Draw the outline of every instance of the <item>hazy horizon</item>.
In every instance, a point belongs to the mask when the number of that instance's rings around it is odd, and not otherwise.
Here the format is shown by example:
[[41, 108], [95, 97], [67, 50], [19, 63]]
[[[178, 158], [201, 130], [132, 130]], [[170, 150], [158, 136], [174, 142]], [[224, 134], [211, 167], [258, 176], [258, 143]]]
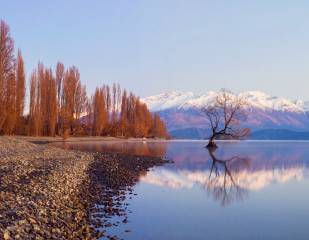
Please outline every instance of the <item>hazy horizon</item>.
[[32, 1], [22, 2], [16, 1], [1, 2], [0, 17], [10, 25], [11, 34], [15, 41], [16, 50], [20, 48], [24, 56], [28, 76], [39, 60], [43, 61], [46, 66], [54, 66], [59, 59], [67, 66], [75, 65], [79, 68], [82, 82], [87, 84], [88, 90], [91, 94], [96, 86], [115, 82], [143, 97], [174, 90], [191, 91], [198, 94], [209, 91], [227, 88], [235, 92], [254, 90], [265, 92], [272, 95], [298, 99], [309, 100], [307, 96], [309, 69], [306, 65], [309, 61], [309, 34], [307, 30], [309, 26], [309, 18], [307, 11], [309, 3], [281, 2], [280, 5], [270, 1], [258, 1], [247, 3], [240, 1], [224, 1], [220, 2], [202, 1], [187, 2], [183, 1], [135, 1], [134, 3], [113, 1], [92, 1], [91, 4], [81, 1], [65, 1], [42, 2]]

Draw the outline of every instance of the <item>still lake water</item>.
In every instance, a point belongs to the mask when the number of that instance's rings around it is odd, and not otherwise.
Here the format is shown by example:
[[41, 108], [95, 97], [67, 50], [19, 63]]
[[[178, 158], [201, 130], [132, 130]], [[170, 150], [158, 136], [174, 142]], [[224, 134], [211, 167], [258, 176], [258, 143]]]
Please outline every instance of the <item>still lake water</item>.
[[248, 141], [236, 142], [219, 142], [219, 148], [213, 153], [204, 148], [206, 142], [200, 141], [132, 142], [125, 141], [113, 142], [107, 142], [77, 143], [68, 144], [69, 148], [97, 151], [117, 152], [166, 157], [174, 162], [153, 168], [139, 177], [139, 182], [132, 188], [137, 195], [125, 200], [129, 203], [128, 218], [128, 223], [109, 229], [112, 233], [123, 239], [220, 239], [309, 239], [309, 142], [252, 142]]

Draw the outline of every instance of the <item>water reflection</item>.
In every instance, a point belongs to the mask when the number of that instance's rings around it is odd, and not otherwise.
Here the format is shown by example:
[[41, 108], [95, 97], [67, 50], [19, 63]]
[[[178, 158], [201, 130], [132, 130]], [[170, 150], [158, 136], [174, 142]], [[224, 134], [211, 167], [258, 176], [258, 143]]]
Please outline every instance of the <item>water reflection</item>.
[[133, 155], [146, 156], [162, 157], [166, 156], [167, 146], [167, 142], [161, 141], [163, 142], [157, 142], [135, 141], [104, 141], [98, 142], [92, 141], [94, 142], [79, 142], [57, 143], [54, 145], [60, 145], [66, 149], [70, 149], [83, 150], [95, 152], [102, 152], [117, 153]]
[[[129, 204], [128, 223], [112, 228], [113, 233], [123, 239], [250, 239], [308, 239], [307, 222], [309, 218], [309, 194], [307, 190], [309, 182], [308, 174], [309, 160], [309, 142], [251, 142], [231, 143], [221, 142], [218, 149], [213, 153], [204, 148], [206, 142], [181, 142], [177, 141], [165, 142], [123, 142], [101, 142], [82, 144], [66, 144], [67, 148], [79, 149], [103, 152], [122, 152], [128, 154], [158, 156], [173, 160], [173, 163], [153, 167], [147, 172], [139, 169], [134, 182], [130, 185], [137, 196], [131, 194], [132, 198], [126, 196], [122, 203]], [[123, 156], [123, 171], [133, 165], [128, 157]], [[226, 227], [222, 232], [222, 225]], [[109, 179], [115, 179], [114, 175]], [[126, 229], [130, 230], [129, 234]]]
[[300, 181], [304, 179], [305, 174], [308, 164], [309, 156], [308, 143], [302, 143], [251, 142], [245, 142], [240, 144], [226, 143], [222, 143], [219, 149], [215, 151], [209, 151], [203, 147], [204, 142], [166, 142], [121, 141], [117, 142], [113, 141], [104, 141], [106, 142], [74, 143], [65, 145], [65, 148], [87, 150], [101, 152], [115, 152], [136, 155], [141, 155], [163, 157], [173, 160], [175, 164], [170, 164], [156, 168], [149, 172], [140, 175], [139, 182], [160, 186], [164, 188], [175, 189], [191, 189], [195, 187], [199, 187], [215, 200], [225, 207], [235, 201], [241, 201], [248, 197], [249, 191], [259, 191], [272, 184], [282, 184], [287, 183], [293, 180]]
[[214, 199], [220, 202], [222, 206], [226, 206], [235, 200], [242, 200], [246, 193], [246, 189], [242, 188], [237, 178], [240, 171], [247, 167], [250, 163], [250, 159], [247, 157], [234, 156], [227, 159], [220, 159], [215, 156], [215, 149], [208, 149], [209, 154], [212, 160], [208, 181], [205, 182], [205, 189], [213, 195]]
[[179, 144], [171, 144], [168, 148], [168, 153], [174, 161], [176, 165], [160, 167], [156, 169], [140, 179], [142, 182], [156, 185], [168, 188], [176, 189], [185, 188], [189, 189], [198, 186], [211, 196], [223, 206], [226, 206], [235, 201], [243, 201], [250, 191], [258, 191], [272, 184], [283, 184], [293, 180], [300, 181], [304, 179], [305, 172], [307, 172], [306, 167], [308, 165], [307, 158], [303, 155], [308, 155], [308, 151], [298, 151], [292, 147], [284, 146], [284, 151], [280, 149], [277, 151], [264, 151], [249, 144], [244, 148], [234, 145], [230, 145], [226, 148], [217, 152], [207, 150], [201, 147], [199, 148], [190, 146], [184, 144], [182, 150], [175, 150]]

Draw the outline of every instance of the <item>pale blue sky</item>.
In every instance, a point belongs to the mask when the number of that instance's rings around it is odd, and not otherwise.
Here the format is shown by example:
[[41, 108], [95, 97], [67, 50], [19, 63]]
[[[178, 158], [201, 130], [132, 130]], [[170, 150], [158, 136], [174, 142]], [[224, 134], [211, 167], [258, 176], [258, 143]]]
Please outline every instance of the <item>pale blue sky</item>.
[[234, 91], [253, 90], [261, 90], [271, 94], [294, 98], [309, 99], [309, 1], [235, 1], [155, 0], [133, 1], [102, 0], [92, 1], [72, 0], [34, 1], [0, 0], [0, 17], [9, 23], [17, 47], [21, 48], [26, 62], [28, 74], [40, 59], [47, 65], [54, 65], [59, 59], [66, 65], [75, 64], [80, 70], [81, 76], [89, 91], [93, 91], [94, 87], [101, 84], [116, 82], [142, 96], [152, 95], [169, 90], [181, 90], [199, 93], [222, 88], [228, 88]]

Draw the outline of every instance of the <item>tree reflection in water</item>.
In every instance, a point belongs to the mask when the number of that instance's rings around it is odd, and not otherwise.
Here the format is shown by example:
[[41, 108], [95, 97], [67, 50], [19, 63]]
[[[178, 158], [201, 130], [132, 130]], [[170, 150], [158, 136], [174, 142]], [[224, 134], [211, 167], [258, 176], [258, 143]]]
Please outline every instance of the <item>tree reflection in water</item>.
[[132, 155], [139, 156], [145, 156], [158, 157], [163, 158], [166, 154], [167, 150], [167, 146], [166, 142], [136, 141], [131, 141], [104, 141], [98, 142], [92, 141], [86, 143], [82, 142], [81, 143], [75, 142], [70, 143], [68, 142], [58, 144], [54, 144], [62, 147], [66, 149], [81, 150], [93, 152], [116, 153]]
[[212, 163], [209, 175], [209, 180], [206, 186], [206, 191], [213, 196], [215, 200], [220, 202], [222, 206], [226, 206], [235, 201], [239, 201], [243, 200], [246, 195], [247, 197], [247, 190], [243, 188], [239, 185], [239, 181], [237, 181], [237, 177], [239, 172], [244, 168], [248, 167], [250, 163], [250, 159], [247, 157], [234, 156], [230, 158], [226, 159], [219, 159], [215, 154], [215, 149], [208, 149], [210, 156], [212, 160]]

